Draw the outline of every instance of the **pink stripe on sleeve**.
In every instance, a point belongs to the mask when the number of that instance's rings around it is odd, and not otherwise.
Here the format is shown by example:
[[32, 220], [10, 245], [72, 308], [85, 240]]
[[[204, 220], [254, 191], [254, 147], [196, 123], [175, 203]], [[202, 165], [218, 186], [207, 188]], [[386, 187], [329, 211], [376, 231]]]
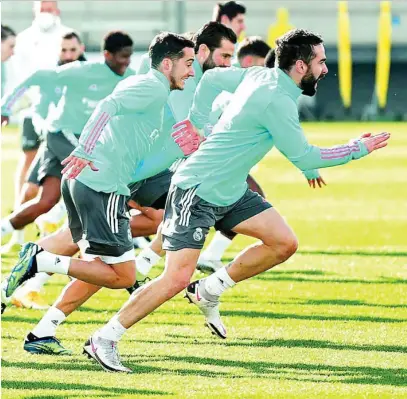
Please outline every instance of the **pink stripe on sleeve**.
[[98, 139], [102, 131], [105, 124], [109, 118], [109, 116], [107, 113], [103, 112], [100, 116], [98, 120], [97, 120], [86, 141], [84, 144], [85, 150], [85, 152], [90, 153], [92, 148], [92, 144]]

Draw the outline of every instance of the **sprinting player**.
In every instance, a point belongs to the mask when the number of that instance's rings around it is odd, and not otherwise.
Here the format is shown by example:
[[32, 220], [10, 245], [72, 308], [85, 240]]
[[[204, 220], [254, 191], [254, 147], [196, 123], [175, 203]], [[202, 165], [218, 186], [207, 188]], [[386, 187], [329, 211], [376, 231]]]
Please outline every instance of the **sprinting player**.
[[[203, 73], [203, 69], [210, 69], [212, 65], [230, 66], [230, 60], [233, 53], [236, 37], [232, 30], [218, 23], [212, 22], [203, 26], [195, 35], [195, 48], [196, 58], [193, 65], [195, 75], [187, 80], [183, 92], [184, 96], [176, 96], [177, 90], [170, 93], [167, 111], [175, 110], [180, 100], [189, 103], [189, 107], [183, 106], [178, 113], [178, 117], [185, 118], [192, 102], [195, 89]], [[42, 319], [33, 332], [36, 337], [42, 340], [42, 345], [30, 345], [30, 340], [27, 341], [26, 350], [33, 351], [37, 353], [48, 353], [52, 351], [57, 354], [67, 353], [60, 343], [53, 339], [57, 327], [51, 320], [57, 320], [61, 322], [71, 313], [101, 288], [76, 280], [71, 283], [54, 305]], [[135, 177], [140, 176], [139, 183], [130, 187], [135, 191], [131, 198], [142, 206], [144, 211], [142, 217], [150, 217], [150, 213], [160, 213], [153, 218], [160, 223], [162, 217], [164, 205], [170, 183], [171, 174], [166, 171], [159, 173], [156, 160], [161, 156], [160, 153], [146, 159], [142, 168], [136, 170]], [[69, 232], [62, 231], [37, 243], [47, 251], [57, 254], [72, 256], [79, 250], [78, 246], [72, 243], [72, 238]], [[170, 137], [171, 127], [176, 121], [176, 115], [169, 112], [164, 114], [164, 121], [167, 131], [166, 135]], [[164, 168], [173, 162], [178, 157], [184, 155], [179, 149], [171, 148], [173, 158], [168, 158]], [[133, 225], [133, 235], [145, 233], [147, 231], [140, 231], [140, 218], [138, 216], [132, 219], [138, 219]], [[148, 233], [152, 233], [156, 231], [158, 225], [154, 225], [155, 230]], [[149, 174], [154, 176], [149, 178]]]
[[59, 200], [61, 195], [60, 188], [62, 166], [60, 164], [74, 149], [80, 134], [86, 122], [100, 100], [104, 98], [112, 92], [118, 82], [134, 73], [128, 69], [132, 52], [132, 39], [124, 32], [111, 32], [105, 37], [103, 46], [105, 62], [95, 62], [73, 63], [50, 70], [44, 70], [38, 71], [25, 80], [11, 93], [2, 99], [2, 115], [9, 115], [15, 98], [21, 95], [30, 86], [36, 85], [50, 87], [60, 86], [64, 88], [63, 95], [55, 111], [47, 120], [47, 135], [44, 152], [38, 174], [38, 180], [41, 187], [38, 197], [24, 204], [21, 209], [17, 210], [1, 221], [1, 236], [22, 228], [31, 223], [39, 216], [49, 211]]
[[[41, 87], [32, 87], [39, 89], [30, 110], [30, 117], [24, 119], [23, 126], [32, 126], [39, 141], [43, 141], [47, 132], [46, 119], [48, 115], [55, 107], [62, 95], [63, 87], [57, 86], [44, 85]], [[74, 32], [70, 32], [63, 35], [61, 39], [59, 60], [57, 65], [63, 65], [77, 60], [84, 61], [86, 60], [83, 55], [84, 47], [78, 34]], [[18, 198], [15, 198], [15, 204], [14, 209], [16, 210], [20, 208], [22, 204], [36, 197], [39, 189], [37, 178], [41, 155], [37, 151], [35, 160], [31, 164]], [[14, 230], [10, 242], [1, 248], [1, 253], [6, 253], [20, 248], [24, 241], [24, 229]], [[2, 115], [2, 121], [8, 123], [9, 116]], [[17, 101], [18, 95], [13, 99], [11, 104], [14, 104], [14, 100]], [[26, 134], [31, 128], [25, 130]]]
[[[163, 120], [164, 108], [171, 90], [182, 90], [187, 79], [194, 74], [192, 64], [194, 60], [194, 43], [178, 35], [166, 32], [155, 36], [150, 47], [152, 69], [148, 74], [132, 77], [119, 84], [113, 93], [100, 102], [84, 128], [78, 146], [67, 159], [62, 162], [66, 165], [62, 173], [67, 173], [62, 184], [62, 191], [69, 218], [69, 224], [73, 239], [78, 245], [82, 253], [89, 261], [54, 255], [31, 243], [24, 247], [21, 262], [12, 270], [5, 293], [8, 298], [20, 284], [39, 271], [66, 274], [91, 284], [117, 289], [130, 287], [135, 283], [136, 277], [134, 252], [126, 209], [126, 197], [130, 192], [127, 186], [132, 180], [138, 163], [145, 158], [156, 141], [162, 141], [162, 134], [169, 134], [163, 128]], [[194, 150], [188, 137], [182, 135], [173, 138], [178, 142], [183, 153]]]
[[[74, 31], [61, 23], [60, 12], [57, 1], [33, 1], [33, 20], [32, 25], [17, 35], [15, 50], [15, 55], [11, 60], [8, 70], [10, 77], [11, 87], [15, 86], [19, 82], [41, 69], [54, 68], [58, 61], [59, 57], [62, 35]], [[15, 209], [17, 208], [21, 190], [28, 170], [37, 152], [41, 141], [33, 126], [32, 119], [34, 110], [30, 107], [24, 114], [20, 127], [22, 134], [22, 148], [23, 156], [19, 158], [19, 162], [16, 169], [16, 175], [14, 199], [15, 199]], [[29, 103], [34, 104], [38, 102], [39, 94], [35, 87], [26, 93]], [[13, 240], [17, 244], [23, 244], [23, 231], [13, 233]]]
[[[49, 307], [45, 300], [41, 297], [40, 292], [43, 285], [49, 280], [49, 275], [45, 273], [40, 273], [25, 283], [24, 286], [18, 289], [13, 296], [12, 303], [16, 306], [37, 309], [46, 309]], [[54, 106], [58, 103], [62, 95], [63, 87], [44, 86], [40, 88], [40, 97], [38, 102], [33, 107], [32, 120], [37, 132], [43, 131], [46, 135], [46, 120], [51, 104]], [[71, 32], [64, 35], [62, 39], [60, 58], [57, 65], [64, 65], [78, 60], [82, 62], [86, 60], [83, 54], [84, 47], [79, 36], [75, 32]], [[37, 193], [39, 188], [38, 183], [38, 172], [43, 154], [41, 148], [30, 168], [27, 180], [22, 189], [22, 197], [20, 200], [20, 206], [24, 203], [33, 198]], [[54, 212], [56, 207], [60, 208], [59, 204], [49, 212]], [[50, 215], [48, 213], [43, 216]]]
[[1, 95], [3, 96], [5, 88], [6, 82], [6, 70], [4, 66], [4, 63], [9, 60], [14, 53], [14, 49], [15, 45], [16, 37], [14, 30], [7, 26], [1, 24]]
[[[165, 213], [163, 230], [164, 248], [167, 252], [166, 267], [161, 275], [135, 292], [130, 299], [110, 321], [90, 337], [90, 354], [103, 368], [112, 371], [129, 371], [121, 364], [117, 348], [119, 340], [128, 329], [185, 288], [187, 297], [200, 308], [206, 319], [207, 326], [219, 337], [226, 338], [226, 331], [219, 314], [219, 298], [224, 291], [239, 282], [263, 272], [287, 260], [296, 251], [298, 244], [294, 233], [274, 208], [265, 200], [247, 188], [246, 178], [252, 166], [258, 162], [275, 146], [299, 169], [304, 170], [339, 165], [358, 159], [386, 145], [390, 134], [384, 133], [374, 136], [365, 134], [347, 144], [328, 148], [313, 146], [308, 143], [299, 124], [296, 100], [300, 94], [314, 95], [319, 81], [327, 72], [325, 51], [321, 37], [305, 30], [293, 30], [278, 40], [276, 52], [278, 68], [253, 67], [248, 69], [232, 68], [216, 68], [205, 74], [198, 87], [187, 124], [191, 135], [195, 128], [201, 128], [207, 123], [213, 100], [223, 89], [235, 93], [231, 102], [207, 139], [175, 173]], [[233, 262], [205, 279], [190, 283], [207, 231], [217, 222], [236, 232], [257, 238], [261, 241], [247, 248], [237, 256]]]
[[214, 8], [212, 20], [223, 24], [227, 26], [233, 30], [238, 38], [245, 29], [245, 21], [246, 7], [242, 3], [234, 1], [229, 1], [222, 3], [217, 3]]

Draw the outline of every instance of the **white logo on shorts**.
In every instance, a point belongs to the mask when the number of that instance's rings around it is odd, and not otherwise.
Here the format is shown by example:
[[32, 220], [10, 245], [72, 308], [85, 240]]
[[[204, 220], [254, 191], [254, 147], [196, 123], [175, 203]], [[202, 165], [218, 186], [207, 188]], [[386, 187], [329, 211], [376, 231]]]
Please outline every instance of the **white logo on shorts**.
[[195, 232], [193, 234], [193, 239], [196, 241], [201, 241], [203, 238], [203, 233], [201, 228], [196, 228]]

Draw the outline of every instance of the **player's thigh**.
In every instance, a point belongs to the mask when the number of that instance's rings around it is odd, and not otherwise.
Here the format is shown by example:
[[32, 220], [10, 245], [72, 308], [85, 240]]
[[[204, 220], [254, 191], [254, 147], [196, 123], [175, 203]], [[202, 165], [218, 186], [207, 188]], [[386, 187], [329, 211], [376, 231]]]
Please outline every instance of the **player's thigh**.
[[296, 240], [295, 235], [293, 231], [281, 215], [277, 212], [275, 208], [269, 208], [245, 220], [233, 227], [233, 231], [239, 234], [243, 234], [255, 238], [262, 240], [267, 245], [271, 246], [285, 243], [289, 241]]

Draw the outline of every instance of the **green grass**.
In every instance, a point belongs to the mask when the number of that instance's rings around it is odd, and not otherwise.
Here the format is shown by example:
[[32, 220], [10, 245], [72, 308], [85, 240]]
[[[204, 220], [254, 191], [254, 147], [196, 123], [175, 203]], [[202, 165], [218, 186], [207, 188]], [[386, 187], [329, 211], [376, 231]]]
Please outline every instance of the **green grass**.
[[[299, 236], [300, 251], [284, 265], [239, 285], [224, 295], [221, 310], [230, 337], [224, 341], [214, 338], [204, 329], [201, 315], [179, 295], [129, 331], [120, 345], [124, 363], [135, 370], [133, 375], [106, 374], [80, 353], [82, 345], [89, 335], [107, 321], [128, 297], [126, 291], [103, 290], [69, 318], [59, 329], [59, 339], [75, 353], [70, 357], [35, 356], [25, 353], [22, 348], [23, 339], [40, 318], [43, 312], [10, 308], [4, 314], [2, 326], [2, 393], [4, 398], [145, 398], [149, 397], [196, 398], [403, 398], [407, 397], [407, 137], [407, 124], [305, 124], [310, 142], [326, 145], [344, 142], [364, 131], [390, 130], [393, 134], [389, 147], [367, 159], [322, 172], [328, 184], [323, 190], [310, 190], [302, 175], [274, 150], [253, 172], [264, 188], [269, 199], [286, 218]], [[12, 182], [17, 153], [17, 135], [8, 128], [3, 135], [2, 188], [2, 216], [12, 207]], [[44, 293], [51, 304], [67, 281], [65, 277], [52, 277]], [[230, 258], [252, 240], [239, 236], [226, 255]], [[8, 271], [17, 257], [13, 255], [3, 257], [2, 272]], [[153, 270], [156, 275], [162, 270], [162, 265]], [[27, 235], [34, 236], [32, 228]]]

